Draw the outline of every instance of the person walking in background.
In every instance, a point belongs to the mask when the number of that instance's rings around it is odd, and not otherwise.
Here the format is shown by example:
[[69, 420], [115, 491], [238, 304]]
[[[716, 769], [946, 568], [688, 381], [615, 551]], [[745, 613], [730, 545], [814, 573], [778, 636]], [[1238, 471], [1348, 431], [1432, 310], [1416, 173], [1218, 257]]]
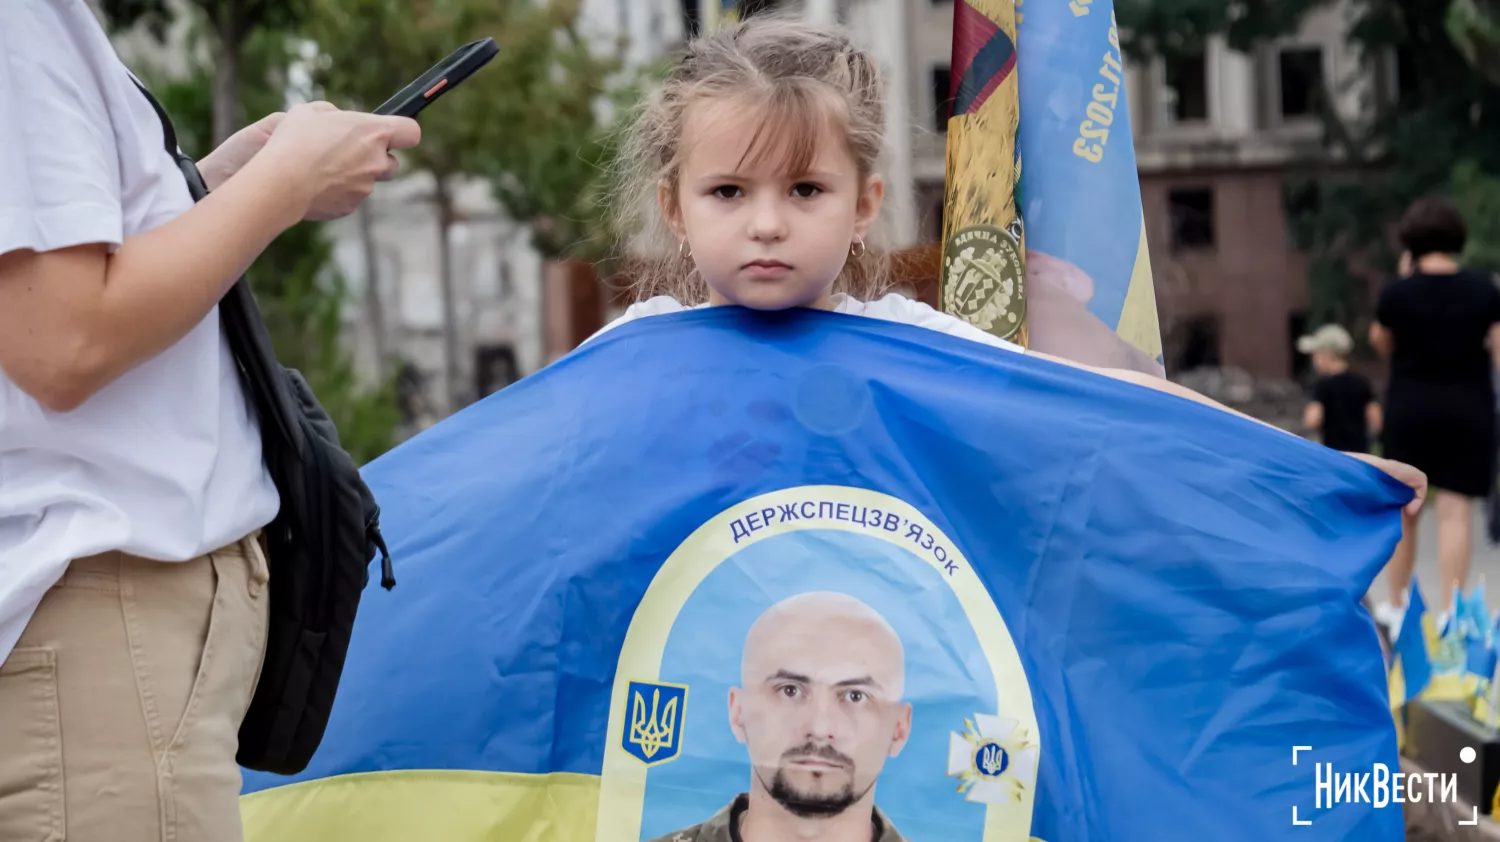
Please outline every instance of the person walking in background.
[[[1456, 258], [1464, 248], [1468, 230], [1458, 209], [1445, 198], [1421, 198], [1401, 218], [1397, 232], [1403, 249], [1402, 276], [1387, 286], [1380, 297], [1370, 335], [1371, 344], [1391, 361], [1382, 438], [1384, 457], [1412, 465], [1426, 473], [1435, 495], [1440, 582], [1438, 604], [1442, 611], [1450, 610], [1453, 587], [1466, 584], [1470, 560], [1474, 501], [1489, 496], [1496, 455], [1495, 392], [1491, 371], [1500, 349], [1500, 291], [1487, 275], [1461, 269]], [[1388, 570], [1389, 600], [1377, 606], [1376, 618], [1392, 629], [1399, 626], [1414, 567], [1418, 522], [1409, 516]]]
[[[1497, 454], [1496, 470], [1490, 484], [1486, 501], [1486, 531], [1491, 545], [1500, 545], [1500, 454]], [[1500, 435], [1500, 363], [1492, 369], [1492, 379], [1496, 391], [1495, 420], [1498, 438]]]
[[1323, 445], [1336, 450], [1353, 453], [1368, 453], [1371, 449], [1371, 434], [1379, 434], [1382, 423], [1381, 407], [1367, 378], [1349, 369], [1349, 356], [1353, 348], [1353, 339], [1344, 328], [1336, 324], [1328, 324], [1309, 335], [1298, 338], [1298, 351], [1311, 356], [1313, 368], [1319, 377], [1313, 385], [1311, 399], [1304, 412], [1304, 425], [1308, 430], [1320, 434]]

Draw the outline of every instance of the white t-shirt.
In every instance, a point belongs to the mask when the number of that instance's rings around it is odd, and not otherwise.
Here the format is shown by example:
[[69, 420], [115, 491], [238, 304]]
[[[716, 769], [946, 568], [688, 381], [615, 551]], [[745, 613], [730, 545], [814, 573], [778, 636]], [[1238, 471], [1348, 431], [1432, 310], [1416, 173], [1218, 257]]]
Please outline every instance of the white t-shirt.
[[[960, 319], [941, 312], [922, 302], [912, 300], [893, 292], [879, 299], [864, 302], [838, 292], [832, 297], [836, 312], [915, 325], [1012, 351], [1025, 353], [1021, 346], [994, 336]], [[689, 308], [670, 296], [661, 295], [632, 305], [619, 317], [595, 333], [591, 339], [626, 322], [645, 317], [702, 308], [709, 305], [702, 304]]]
[[[263, 466], [258, 428], [247, 407], [215, 309], [180, 342], [111, 383], [71, 413], [48, 412], [0, 372], [0, 661], [8, 655], [47, 589], [61, 577], [71, 559], [111, 550], [164, 561], [188, 560], [236, 541], [275, 518], [280, 497]], [[89, 243], [107, 243], [113, 250], [126, 238], [170, 221], [193, 204], [181, 174], [164, 148], [160, 121], [121, 62], [84, 0], [0, 0], [0, 254], [22, 249], [45, 251]]]

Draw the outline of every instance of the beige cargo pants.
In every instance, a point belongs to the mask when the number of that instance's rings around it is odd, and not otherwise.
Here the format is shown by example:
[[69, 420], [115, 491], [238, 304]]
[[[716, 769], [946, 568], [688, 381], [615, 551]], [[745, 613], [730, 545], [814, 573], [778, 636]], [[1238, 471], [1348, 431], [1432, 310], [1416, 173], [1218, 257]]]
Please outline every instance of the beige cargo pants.
[[49, 591], [10, 655], [0, 665], [0, 840], [8, 842], [236, 842], [242, 838], [238, 804], [241, 776], [235, 760], [238, 728], [258, 680], [267, 628], [266, 561], [257, 535], [185, 563], [163, 563], [112, 553], [74, 561], [61, 581]]

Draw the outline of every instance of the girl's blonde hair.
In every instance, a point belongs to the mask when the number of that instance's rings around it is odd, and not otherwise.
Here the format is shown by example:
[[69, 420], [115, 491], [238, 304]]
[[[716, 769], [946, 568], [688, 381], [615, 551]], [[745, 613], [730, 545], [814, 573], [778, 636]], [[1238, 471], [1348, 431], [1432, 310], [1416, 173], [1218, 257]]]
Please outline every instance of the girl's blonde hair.
[[[703, 101], [731, 99], [758, 113], [760, 119], [743, 164], [754, 165], [776, 157], [785, 172], [799, 174], [811, 166], [823, 128], [831, 124], [840, 130], [858, 167], [860, 183], [878, 171], [884, 142], [884, 112], [881, 74], [873, 55], [856, 47], [844, 32], [778, 16], [759, 15], [691, 41], [663, 84], [632, 116], [620, 142], [611, 214], [637, 301], [666, 293], [689, 305], [706, 301], [708, 288], [669, 230], [658, 203], [658, 187], [664, 184], [675, 199], [678, 190], [685, 117], [690, 106]], [[886, 258], [878, 248], [854, 248], [834, 287], [864, 300], [879, 295], [886, 285]]]

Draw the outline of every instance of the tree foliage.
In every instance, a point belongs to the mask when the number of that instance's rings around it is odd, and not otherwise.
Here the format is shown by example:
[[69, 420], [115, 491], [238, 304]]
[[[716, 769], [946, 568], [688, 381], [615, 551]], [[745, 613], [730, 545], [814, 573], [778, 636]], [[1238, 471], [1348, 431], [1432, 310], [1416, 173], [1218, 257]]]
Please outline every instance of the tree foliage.
[[1232, 48], [1246, 52], [1258, 42], [1294, 31], [1309, 11], [1322, 4], [1319, 0], [1116, 0], [1115, 7], [1123, 48], [1135, 57], [1152, 56], [1171, 57], [1201, 52], [1210, 36], [1223, 34]]
[[[305, 10], [306, 0], [184, 0], [188, 9], [208, 24], [207, 31], [212, 35], [215, 60], [213, 65], [211, 135], [215, 144], [220, 143], [246, 122], [246, 111], [241, 100], [242, 56], [246, 46], [261, 32], [285, 30], [294, 25]], [[120, 29], [141, 25], [162, 40], [175, 15], [172, 0], [100, 0], [100, 6], [110, 24]]]
[[1455, 168], [1452, 179], [1454, 199], [1469, 225], [1469, 236], [1464, 260], [1469, 266], [1500, 274], [1500, 177], [1485, 174], [1473, 162], [1465, 161]]
[[496, 198], [513, 219], [532, 226], [536, 248], [548, 257], [570, 254], [593, 238], [592, 197], [608, 153], [608, 135], [600, 108], [616, 93], [609, 83], [621, 69], [614, 45], [590, 45], [579, 33], [579, 0], [312, 0], [303, 32], [319, 46], [314, 79], [328, 98], [343, 107], [372, 109], [460, 45], [485, 36], [497, 40], [498, 56], [454, 92], [422, 113], [423, 143], [405, 158], [410, 169], [444, 177], [459, 173], [490, 177]]
[[1446, 21], [1449, 36], [1466, 60], [1496, 85], [1500, 85], [1500, 0], [1451, 0]]

